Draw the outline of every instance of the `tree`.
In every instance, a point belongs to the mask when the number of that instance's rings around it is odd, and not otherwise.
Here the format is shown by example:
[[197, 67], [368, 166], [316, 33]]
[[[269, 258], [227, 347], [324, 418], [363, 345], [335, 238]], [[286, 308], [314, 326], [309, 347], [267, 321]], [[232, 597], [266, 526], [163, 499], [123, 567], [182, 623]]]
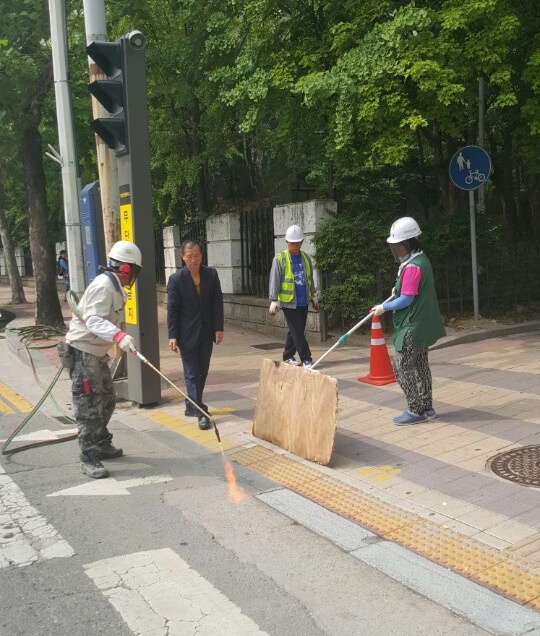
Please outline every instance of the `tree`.
[[49, 242], [47, 196], [40, 127], [44, 102], [52, 85], [52, 60], [48, 39], [49, 31], [47, 6], [37, 0], [22, 0], [16, 7], [5, 0], [0, 0], [0, 12], [3, 17], [3, 31], [6, 39], [0, 43], [0, 71], [4, 80], [4, 92], [3, 109], [4, 117], [12, 127], [22, 166], [31, 250], [36, 288], [36, 324], [63, 325], [63, 319], [56, 287], [54, 253]]

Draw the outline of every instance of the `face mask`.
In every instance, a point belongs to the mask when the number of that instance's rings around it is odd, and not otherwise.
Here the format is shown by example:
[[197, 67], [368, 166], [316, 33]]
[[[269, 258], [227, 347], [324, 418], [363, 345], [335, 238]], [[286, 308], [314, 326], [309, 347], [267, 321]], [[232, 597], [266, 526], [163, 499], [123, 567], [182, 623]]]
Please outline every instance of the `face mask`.
[[391, 245], [391, 249], [394, 259], [396, 263], [400, 264], [406, 261], [410, 256], [410, 251], [408, 251], [405, 255], [401, 256], [397, 254], [397, 252], [396, 248], [403, 245], [404, 246], [408, 249], [409, 249], [408, 243], [404, 242], [406, 243], [393, 244]]

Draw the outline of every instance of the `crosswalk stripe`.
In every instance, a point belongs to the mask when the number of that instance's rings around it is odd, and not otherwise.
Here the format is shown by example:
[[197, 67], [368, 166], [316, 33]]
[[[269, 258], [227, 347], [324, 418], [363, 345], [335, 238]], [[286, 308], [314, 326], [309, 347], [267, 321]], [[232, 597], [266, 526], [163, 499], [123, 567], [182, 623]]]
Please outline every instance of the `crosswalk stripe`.
[[122, 617], [135, 636], [146, 634], [182, 634], [186, 635], [207, 634], [218, 634], [222, 636], [268, 636], [230, 600], [184, 561], [170, 548], [135, 553], [94, 562], [84, 566], [86, 573], [109, 600]]
[[46, 520], [35, 508], [31, 506], [20, 489], [0, 466], [0, 569], [11, 567], [23, 567], [40, 560], [73, 556], [74, 550]]

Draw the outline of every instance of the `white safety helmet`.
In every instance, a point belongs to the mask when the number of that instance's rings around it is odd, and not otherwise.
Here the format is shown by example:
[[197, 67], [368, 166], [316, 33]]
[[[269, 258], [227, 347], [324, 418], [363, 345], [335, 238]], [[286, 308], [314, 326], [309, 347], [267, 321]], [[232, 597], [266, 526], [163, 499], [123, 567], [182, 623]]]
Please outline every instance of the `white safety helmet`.
[[133, 243], [129, 241], [122, 240], [115, 243], [110, 250], [108, 257], [109, 263], [109, 268], [116, 272], [124, 286], [131, 288], [142, 268], [142, 257], [140, 249]]
[[291, 225], [287, 230], [285, 236], [285, 240], [288, 242], [302, 242], [304, 239], [304, 235], [302, 229], [297, 225]]
[[390, 230], [390, 234], [387, 240], [388, 243], [393, 244], [400, 243], [419, 236], [421, 232], [419, 225], [412, 217], [402, 217], [393, 223]]
[[142, 267], [142, 257], [140, 249], [133, 243], [129, 241], [122, 240], [115, 243], [111, 249], [108, 256], [109, 260], [118, 262], [119, 263], [124, 263], [133, 264]]

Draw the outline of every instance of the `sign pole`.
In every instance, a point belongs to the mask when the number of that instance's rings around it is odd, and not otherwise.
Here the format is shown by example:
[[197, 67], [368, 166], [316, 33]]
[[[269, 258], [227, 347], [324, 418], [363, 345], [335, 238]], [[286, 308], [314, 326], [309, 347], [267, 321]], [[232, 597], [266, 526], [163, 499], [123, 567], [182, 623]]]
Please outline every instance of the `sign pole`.
[[473, 304], [475, 324], [479, 319], [478, 276], [476, 244], [475, 201], [474, 190], [483, 188], [484, 183], [490, 176], [492, 169], [491, 159], [484, 149], [477, 146], [469, 145], [458, 150], [451, 159], [449, 167], [449, 173], [452, 181], [459, 189], [469, 191], [471, 247]]
[[475, 210], [475, 201], [474, 190], [469, 190], [470, 223], [471, 245], [472, 275], [473, 297], [474, 318], [476, 324], [479, 319], [479, 301], [478, 292], [477, 269], [476, 237]]

